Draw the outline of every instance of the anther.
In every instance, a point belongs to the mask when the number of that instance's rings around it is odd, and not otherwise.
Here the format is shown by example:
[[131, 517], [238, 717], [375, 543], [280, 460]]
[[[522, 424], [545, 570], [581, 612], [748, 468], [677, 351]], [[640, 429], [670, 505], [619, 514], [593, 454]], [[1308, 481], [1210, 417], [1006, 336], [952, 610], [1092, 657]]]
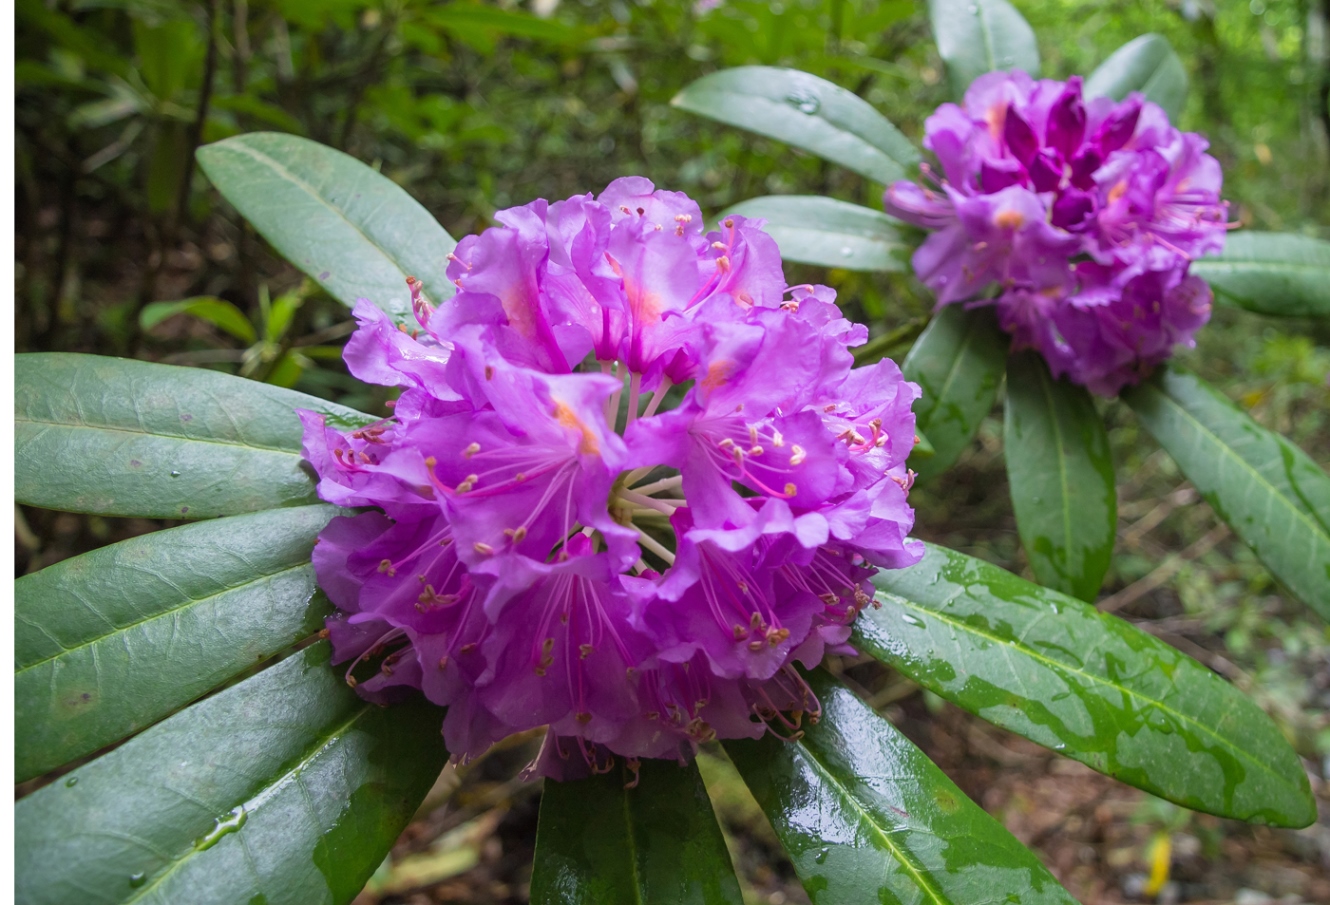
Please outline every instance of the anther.
[[716, 263], [719, 270], [723, 272], [728, 272], [730, 268], [731, 264], [729, 257], [724, 254], [716, 259]]
[[826, 404], [823, 408], [824, 412], [829, 413], [835, 411], [837, 407], [837, 403]]
[[734, 222], [733, 218], [727, 218], [724, 222], [724, 226], [727, 228], [734, 228]]
[[483, 555], [492, 555], [494, 552], [494, 548], [490, 545], [486, 543], [477, 541], [473, 546], [475, 551]]
[[794, 483], [790, 482], [785, 484], [784, 491], [785, 496], [790, 497], [796, 496], [798, 492], [797, 487]]
[[396, 571], [391, 560], [386, 558], [380, 561], [378, 568], [378, 572], [382, 574], [386, 574], [391, 578], [396, 576]]
[[807, 452], [799, 445], [795, 444], [791, 446], [791, 453], [789, 463], [792, 466], [797, 466], [803, 463], [807, 456]]
[[773, 446], [780, 448], [784, 446], [784, 441], [783, 436], [780, 432], [773, 429], [773, 436], [772, 440]]
[[480, 444], [476, 442], [471, 442], [463, 451], [463, 457], [468, 459], [480, 451]]
[[594, 646], [588, 643], [586, 643], [579, 646], [580, 659], [586, 659], [590, 654], [594, 652]]
[[433, 456], [425, 457], [424, 463], [427, 467], [431, 469], [435, 467], [437, 463], [437, 459]]
[[484, 376], [487, 381], [492, 380], [494, 374], [494, 370], [492, 366], [486, 365], [484, 369]]

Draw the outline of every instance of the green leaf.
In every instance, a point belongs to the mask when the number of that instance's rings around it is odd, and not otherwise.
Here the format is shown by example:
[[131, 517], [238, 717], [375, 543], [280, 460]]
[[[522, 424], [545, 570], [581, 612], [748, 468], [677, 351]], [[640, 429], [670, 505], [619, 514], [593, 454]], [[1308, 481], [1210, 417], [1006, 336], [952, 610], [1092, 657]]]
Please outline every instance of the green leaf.
[[134, 733], [284, 648], [320, 629], [331, 608], [317, 591], [310, 555], [317, 534], [338, 510], [318, 505], [212, 520], [134, 538], [84, 554], [18, 579], [15, 585], [15, 689], [16, 775], [21, 782]]
[[1240, 231], [1227, 236], [1225, 251], [1219, 256], [1202, 258], [1191, 263], [1191, 273], [1204, 279], [1210, 284], [1218, 299], [1258, 313], [1275, 316], [1330, 318], [1330, 242], [1302, 235]]
[[777, 242], [784, 260], [849, 270], [868, 271], [902, 271], [909, 250], [895, 230], [895, 221], [883, 213], [858, 205], [821, 196], [765, 196], [744, 201], [726, 210], [718, 219], [730, 214], [767, 220], [766, 232]]
[[1330, 478], [1307, 454], [1279, 434], [1266, 430], [1198, 377], [1172, 365], [1121, 395], [1213, 509], [1299, 599], [1330, 620]]
[[1066, 595], [1040, 587], [985, 562], [930, 544], [923, 562], [907, 569], [877, 573], [880, 608], [866, 608], [856, 621], [851, 643], [965, 710], [1118, 779], [1195, 810], [1245, 820], [1300, 827], [1315, 820], [1316, 808], [1302, 763], [1274, 723], [1244, 695], [1207, 668], [1133, 626]]
[[911, 457], [910, 465], [923, 481], [950, 468], [975, 435], [983, 418], [992, 410], [1002, 378], [1010, 339], [1000, 330], [991, 307], [966, 310], [962, 305], [949, 305], [940, 311], [912, 347], [901, 368], [906, 378], [921, 385], [922, 397], [914, 406], [919, 429], [928, 436], [935, 454], [927, 459]]
[[829, 676], [819, 672], [808, 680], [823, 707], [820, 722], [806, 726], [802, 740], [789, 742], [773, 737], [725, 742], [726, 750], [767, 816], [815, 905], [877, 905], [882, 902], [969, 905], [982, 902], [1075, 903], [1034, 855], [970, 799], [898, 730]]
[[44, 353], [15, 356], [15, 495], [20, 504], [105, 515], [197, 519], [317, 502], [312, 477], [301, 464], [301, 425], [293, 410], [302, 408], [324, 413], [349, 425], [363, 425], [375, 419], [314, 397], [211, 371], [80, 354]]
[[457, 244], [432, 216], [398, 185], [346, 154], [298, 136], [267, 132], [240, 135], [198, 149], [199, 165], [218, 190], [283, 256], [348, 307], [364, 296], [400, 322], [414, 322], [406, 280], [411, 275], [423, 281], [425, 294], [436, 304], [452, 296], [456, 287], [446, 278], [447, 256]]
[[1008, 358], [1004, 432], [1005, 459], [1019, 535], [1035, 574], [1041, 584], [1093, 603], [1111, 561], [1116, 536], [1117, 514], [1113, 463], [1105, 426], [1085, 388], [1053, 378], [1041, 355], [1028, 350]]
[[129, 742], [17, 803], [15, 811], [17, 899], [27, 905], [150, 903], [313, 905], [350, 902], [381, 862], [442, 768], [446, 755], [439, 733], [440, 711], [419, 701], [382, 708], [359, 699], [328, 664], [329, 646], [321, 642], [155, 726]]
[[627, 769], [616, 769], [575, 782], [546, 781], [541, 802], [530, 900], [534, 905], [584, 903], [724, 903], [743, 903], [724, 841], [696, 764], [682, 767], [670, 760], [642, 760], [636, 787], [626, 788], [632, 777]]
[[1005, 0], [928, 0], [929, 16], [939, 53], [946, 66], [953, 97], [959, 100], [972, 81], [979, 76], [992, 71], [1023, 70], [1036, 79], [1039, 75], [1040, 59], [1034, 31], [1017, 10]]
[[254, 328], [242, 311], [231, 303], [219, 298], [205, 296], [170, 302], [154, 302], [145, 306], [140, 313], [139, 323], [142, 329], [149, 330], [165, 320], [178, 314], [186, 314], [202, 319], [247, 344], [253, 343], [257, 339]]
[[675, 107], [791, 144], [848, 168], [868, 178], [886, 184], [905, 177], [920, 161], [919, 152], [890, 122], [859, 96], [826, 80], [798, 70], [763, 66], [744, 66], [714, 72], [686, 86], [670, 103]]
[[1088, 98], [1105, 96], [1119, 102], [1132, 92], [1137, 91], [1164, 109], [1170, 119], [1176, 121], [1184, 106], [1188, 87], [1188, 77], [1183, 63], [1166, 39], [1159, 34], [1145, 34], [1123, 45], [1105, 60], [1087, 79], [1084, 86], [1084, 96]]

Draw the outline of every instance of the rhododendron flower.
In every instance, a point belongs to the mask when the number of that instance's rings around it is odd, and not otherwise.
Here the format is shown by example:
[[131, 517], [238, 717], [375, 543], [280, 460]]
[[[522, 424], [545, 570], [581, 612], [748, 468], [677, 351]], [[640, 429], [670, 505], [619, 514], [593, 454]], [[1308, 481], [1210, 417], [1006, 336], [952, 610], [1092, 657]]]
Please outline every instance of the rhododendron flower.
[[1211, 294], [1207, 285], [1187, 272], [1193, 258], [1223, 250], [1227, 204], [1219, 199], [1222, 175], [1202, 136], [1176, 130], [1160, 107], [1134, 93], [1120, 103], [1107, 98], [1083, 99], [1081, 79], [1036, 81], [1021, 72], [994, 72], [974, 80], [961, 105], [944, 104], [926, 122], [925, 147], [937, 154], [942, 173], [923, 167], [928, 186], [899, 181], [885, 192], [886, 211], [933, 232], [912, 257], [916, 273], [937, 295], [938, 303], [996, 304], [1001, 326], [1012, 334], [1014, 347], [1040, 349], [1053, 371], [1104, 395], [1113, 395], [1169, 357], [1175, 344], [1192, 345], [1194, 332], [1209, 319]]
[[699, 208], [683, 194], [658, 191], [644, 178], [616, 180], [602, 193], [500, 211], [500, 226], [459, 242], [448, 271], [459, 291], [436, 310], [411, 281], [417, 329], [398, 328], [368, 300], [355, 306], [359, 328], [346, 347], [347, 366], [362, 380], [403, 388], [391, 419], [348, 433], [305, 411], [305, 455], [318, 472], [323, 500], [369, 511], [332, 520], [313, 553], [319, 581], [340, 612], [328, 625], [336, 657], [363, 696], [386, 702], [414, 687], [447, 709], [442, 732], [456, 757], [474, 756], [510, 733], [549, 726], [537, 770], [556, 777], [607, 766], [616, 757], [688, 757], [700, 740], [795, 733], [802, 718], [816, 718], [819, 704], [793, 664], [815, 667], [827, 650], [844, 650], [852, 621], [870, 601], [873, 571], [915, 563], [923, 549], [906, 538], [913, 521], [905, 461], [915, 441], [912, 403], [920, 393], [889, 360], [853, 371], [849, 348], [867, 340], [867, 329], [844, 320], [826, 287], [785, 286], [778, 249], [756, 221], [734, 216], [706, 235]]

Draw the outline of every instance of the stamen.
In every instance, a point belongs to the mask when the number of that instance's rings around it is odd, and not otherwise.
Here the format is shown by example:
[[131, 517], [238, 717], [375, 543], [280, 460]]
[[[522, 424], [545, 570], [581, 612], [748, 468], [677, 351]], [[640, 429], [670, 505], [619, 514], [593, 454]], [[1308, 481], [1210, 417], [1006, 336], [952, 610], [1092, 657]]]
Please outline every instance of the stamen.
[[675, 564], [675, 554], [669, 550], [640, 528], [633, 526], [639, 535], [638, 543], [670, 565]]

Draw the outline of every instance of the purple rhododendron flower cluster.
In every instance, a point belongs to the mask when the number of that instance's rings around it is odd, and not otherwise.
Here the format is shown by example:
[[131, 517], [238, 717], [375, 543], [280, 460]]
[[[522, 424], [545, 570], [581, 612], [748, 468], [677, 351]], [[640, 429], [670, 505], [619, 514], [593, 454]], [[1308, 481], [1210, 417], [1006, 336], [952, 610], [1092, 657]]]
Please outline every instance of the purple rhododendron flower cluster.
[[1192, 345], [1194, 332], [1210, 318], [1211, 293], [1205, 281], [1188, 274], [1191, 259], [1223, 250], [1227, 204], [1219, 200], [1222, 174], [1203, 137], [1174, 129], [1163, 110], [1134, 93], [1120, 103], [1105, 97], [1083, 100], [1081, 79], [1035, 81], [1022, 72], [996, 72], [977, 78], [966, 93], [963, 107], [945, 103], [927, 120], [925, 147], [937, 154], [942, 177], [923, 167], [932, 187], [897, 181], [885, 194], [887, 213], [934, 232], [916, 252], [912, 260], [919, 278], [937, 293], [939, 305], [978, 299], [994, 283], [999, 320], [1017, 348], [1038, 348], [1054, 372], [1107, 396], [1144, 376], [1179, 344]]
[[792, 733], [819, 705], [793, 664], [813, 666], [848, 639], [851, 621], [871, 600], [871, 574], [918, 561], [923, 546], [906, 538], [913, 521], [905, 461], [915, 441], [912, 403], [920, 393], [890, 360], [853, 370], [849, 348], [867, 340], [867, 330], [844, 319], [826, 286], [786, 286], [777, 247], [757, 221], [733, 216], [708, 235], [694, 201], [626, 177], [601, 193], [500, 211], [500, 226], [463, 240], [449, 260], [457, 295], [435, 309], [411, 282], [418, 331], [398, 327], [366, 300], [354, 308], [360, 327], [346, 346], [346, 364], [362, 380], [402, 388], [391, 419], [346, 432], [305, 411], [305, 455], [319, 473], [321, 498], [340, 506], [375, 510], [332, 520], [313, 551], [319, 582], [342, 613], [328, 622], [335, 655], [363, 696], [385, 702], [413, 687], [447, 708], [442, 734], [454, 756], [471, 757], [514, 731], [550, 727], [537, 769], [553, 777], [606, 768], [613, 758], [688, 757], [700, 740]]

